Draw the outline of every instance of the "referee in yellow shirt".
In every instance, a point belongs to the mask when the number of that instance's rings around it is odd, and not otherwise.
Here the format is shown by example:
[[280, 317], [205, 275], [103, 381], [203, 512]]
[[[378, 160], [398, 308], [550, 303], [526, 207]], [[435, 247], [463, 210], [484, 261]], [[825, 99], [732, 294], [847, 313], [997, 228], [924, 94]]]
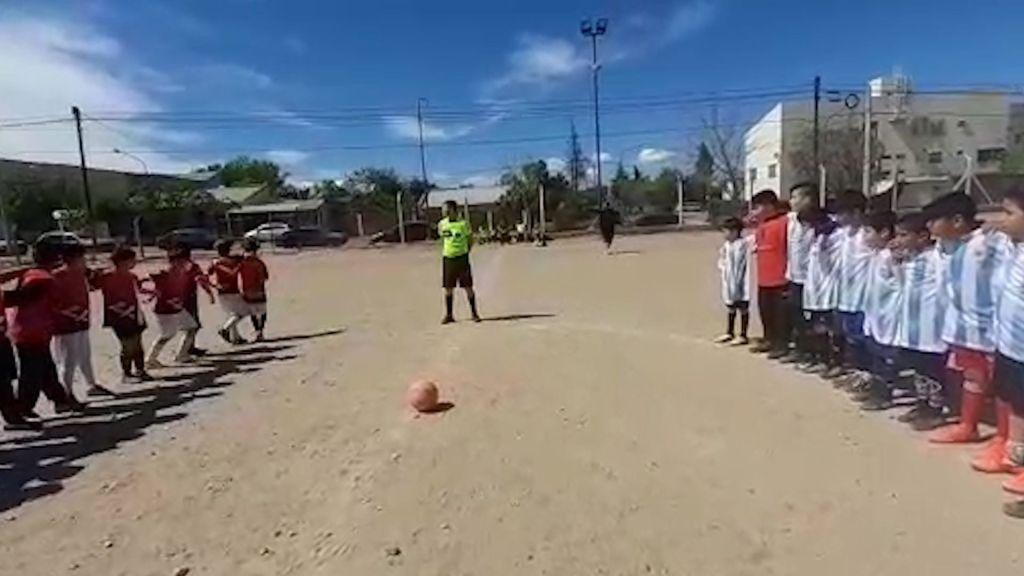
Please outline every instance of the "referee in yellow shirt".
[[453, 311], [453, 292], [456, 287], [462, 287], [466, 292], [474, 322], [481, 322], [478, 314], [469, 255], [472, 244], [472, 232], [469, 223], [459, 217], [457, 203], [450, 200], [444, 203], [443, 208], [444, 217], [438, 224], [438, 232], [442, 242], [442, 254], [443, 286], [445, 294], [446, 315], [441, 323], [449, 324], [454, 322]]

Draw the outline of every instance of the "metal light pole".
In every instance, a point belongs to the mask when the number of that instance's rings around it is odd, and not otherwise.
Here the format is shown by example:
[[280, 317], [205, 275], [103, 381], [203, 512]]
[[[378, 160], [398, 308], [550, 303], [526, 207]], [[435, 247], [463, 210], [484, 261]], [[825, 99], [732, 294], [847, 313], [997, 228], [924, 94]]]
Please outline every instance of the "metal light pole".
[[[141, 215], [136, 215], [132, 220], [133, 231], [137, 248], [140, 258], [145, 258], [145, 251], [141, 233]], [[128, 157], [136, 161], [141, 165], [146, 176], [151, 175], [147, 164], [141, 157], [125, 151], [115, 147], [112, 152], [116, 154]], [[228, 225], [230, 235], [230, 219]]]
[[603, 35], [607, 32], [608, 18], [599, 18], [593, 24], [590, 19], [582, 20], [580, 28], [582, 35], [590, 38], [592, 43], [592, 69], [593, 101], [596, 149], [596, 169], [597, 185], [599, 196], [599, 204], [603, 204], [604, 198], [604, 193], [602, 181], [601, 137], [600, 128], [599, 99], [599, 88], [598, 75], [600, 67], [598, 63], [597, 42], [598, 37]]
[[429, 209], [429, 197], [430, 187], [428, 181], [425, 156], [424, 130], [424, 124], [422, 112], [422, 105], [427, 103], [426, 98], [418, 98], [417, 104], [418, 140], [422, 184], [424, 187], [424, 195], [422, 201], [425, 208]]

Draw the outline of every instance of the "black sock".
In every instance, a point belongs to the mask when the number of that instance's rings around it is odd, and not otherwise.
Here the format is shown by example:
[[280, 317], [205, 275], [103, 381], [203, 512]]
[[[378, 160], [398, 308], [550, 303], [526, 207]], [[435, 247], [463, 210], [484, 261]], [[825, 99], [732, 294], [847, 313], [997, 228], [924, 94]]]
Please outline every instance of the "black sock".
[[750, 313], [744, 310], [740, 312], [741, 326], [741, 338], [748, 338], [748, 331], [750, 319]]
[[131, 376], [132, 362], [133, 358], [125, 352], [120, 355], [120, 363], [122, 370], [124, 376]]
[[732, 308], [728, 309], [727, 322], [727, 329], [726, 334], [730, 336], [734, 336], [735, 332], [735, 328], [736, 310]]
[[475, 295], [467, 296], [471, 311], [473, 317], [476, 318], [478, 315]]
[[447, 293], [445, 296], [446, 318], [453, 318], [453, 295]]

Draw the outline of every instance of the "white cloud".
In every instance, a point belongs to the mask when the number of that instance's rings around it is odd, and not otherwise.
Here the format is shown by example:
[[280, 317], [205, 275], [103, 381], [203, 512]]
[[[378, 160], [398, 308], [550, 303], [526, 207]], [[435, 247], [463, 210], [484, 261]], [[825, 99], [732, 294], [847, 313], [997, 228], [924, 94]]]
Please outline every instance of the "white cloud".
[[716, 5], [706, 0], [696, 0], [691, 2], [678, 5], [673, 9], [668, 18], [664, 29], [665, 43], [671, 43], [682, 39], [702, 29], [711, 23], [717, 14]]
[[208, 84], [219, 86], [229, 86], [233, 88], [243, 88], [268, 89], [274, 84], [271, 77], [253, 68], [234, 63], [222, 62], [216, 62], [201, 65], [195, 69], [198, 79]]
[[555, 172], [563, 172], [566, 166], [566, 161], [559, 157], [549, 157], [544, 160], [549, 170]]
[[669, 150], [653, 148], [644, 148], [637, 154], [637, 163], [646, 165], [663, 163], [668, 161], [675, 157], [676, 153]]
[[[612, 162], [613, 158], [610, 153], [605, 152], [601, 152], [601, 163], [604, 164]], [[590, 158], [592, 164], [596, 158], [596, 154], [591, 154], [589, 158]]]
[[294, 166], [302, 163], [308, 159], [310, 154], [302, 151], [290, 149], [280, 149], [267, 152], [265, 156], [272, 161], [283, 166]]
[[[475, 130], [474, 126], [462, 124], [449, 126], [441, 126], [424, 120], [423, 125], [423, 137], [426, 142], [443, 142], [466, 136]], [[396, 116], [387, 119], [387, 128], [394, 135], [400, 138], [412, 140], [419, 140], [419, 126], [418, 119], [414, 116]]]
[[[130, 118], [145, 112], [157, 112], [162, 108], [154, 96], [157, 92], [140, 79], [160, 72], [139, 66], [130, 59], [131, 52], [113, 38], [97, 30], [84, 21], [70, 21], [9, 13], [0, 22], [0, 116], [8, 122], [16, 118], [69, 118], [71, 105], [78, 105], [85, 115], [86, 143], [90, 166], [139, 172], [141, 168], [139, 161], [111, 152], [115, 148], [125, 149], [142, 158], [151, 170], [157, 172], [181, 172], [189, 168], [190, 162], [153, 151], [154, 144], [196, 142], [200, 136], [188, 132], [167, 130], [144, 122], [123, 123], [90, 121], [89, 115], [111, 110]], [[14, 159], [71, 164], [77, 162], [77, 142], [70, 122], [50, 125], [0, 129], [0, 155]]]
[[561, 38], [555, 38], [533, 35], [526, 35], [519, 38], [516, 47], [508, 57], [506, 72], [486, 85], [486, 92], [494, 92], [510, 89], [528, 87], [546, 87], [550, 84], [569, 78], [587, 70], [590, 62], [580, 45]]
[[461, 184], [466, 186], [483, 187], [487, 187], [495, 185], [500, 177], [498, 174], [481, 174], [477, 175], [471, 176], [462, 180]]

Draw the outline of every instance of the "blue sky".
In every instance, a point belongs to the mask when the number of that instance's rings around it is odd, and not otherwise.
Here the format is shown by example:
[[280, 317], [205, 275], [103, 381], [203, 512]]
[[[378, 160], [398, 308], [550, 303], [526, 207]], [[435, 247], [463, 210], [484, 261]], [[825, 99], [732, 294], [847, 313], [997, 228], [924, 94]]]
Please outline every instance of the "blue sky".
[[499, 1], [435, 0], [317, 1], [301, 0], [103, 0], [0, 2], [0, 155], [22, 159], [74, 162], [75, 141], [69, 123], [2, 128], [5, 122], [66, 116], [70, 104], [79, 104], [88, 118], [85, 131], [92, 164], [139, 171], [140, 162], [111, 152], [114, 147], [134, 153], [154, 171], [175, 171], [245, 153], [282, 162], [296, 182], [340, 177], [361, 165], [387, 165], [411, 175], [419, 172], [414, 115], [417, 98], [425, 98], [430, 178], [445, 184], [489, 181], [505, 167], [528, 159], [564, 157], [570, 121], [577, 124], [586, 153], [593, 153], [588, 44], [578, 32], [580, 18], [592, 15], [610, 18], [609, 34], [601, 40], [605, 142], [609, 162], [639, 163], [646, 171], [688, 162], [716, 98], [721, 123], [740, 127], [772, 104], [772, 98], [738, 100], [735, 96], [805, 89], [808, 95], [814, 74], [822, 74], [826, 86], [851, 88], [898, 68], [923, 85], [1024, 84], [1024, 66], [1019, 43], [1024, 3], [1016, 0], [916, 2], [807, 0]]

